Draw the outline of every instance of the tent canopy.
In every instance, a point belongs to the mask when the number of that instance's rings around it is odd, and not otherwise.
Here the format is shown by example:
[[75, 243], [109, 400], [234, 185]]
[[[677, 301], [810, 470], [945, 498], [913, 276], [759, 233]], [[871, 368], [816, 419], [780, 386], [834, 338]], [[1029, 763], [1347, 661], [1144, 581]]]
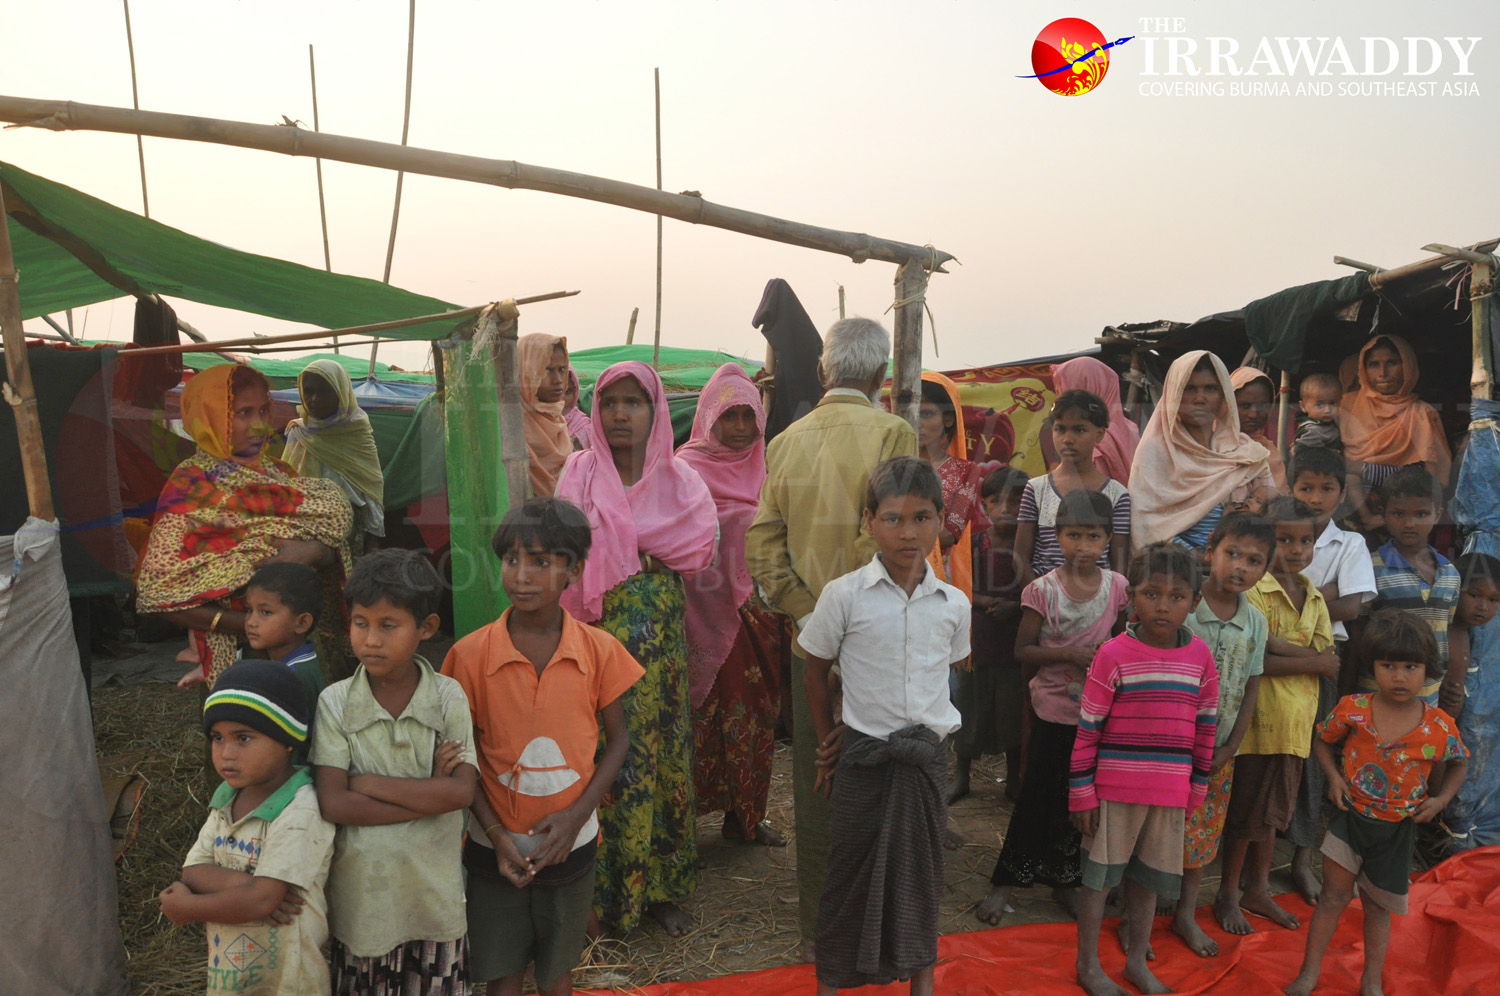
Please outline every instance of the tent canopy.
[[[20, 291], [23, 318], [32, 318], [120, 297], [156, 294], [331, 329], [346, 328], [456, 310], [459, 306], [364, 278], [332, 273], [281, 260], [228, 248], [122, 209], [74, 189], [0, 162], [0, 174], [16, 265], [21, 274]], [[389, 330], [385, 338], [434, 339], [447, 337], [466, 317]]]

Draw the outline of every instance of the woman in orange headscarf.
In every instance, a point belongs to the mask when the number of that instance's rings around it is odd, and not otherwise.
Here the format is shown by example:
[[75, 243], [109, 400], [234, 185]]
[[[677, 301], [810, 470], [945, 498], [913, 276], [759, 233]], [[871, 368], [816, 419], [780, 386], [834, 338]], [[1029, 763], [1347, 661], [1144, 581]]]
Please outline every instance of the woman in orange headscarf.
[[1253, 367], [1243, 366], [1234, 371], [1230, 377], [1239, 418], [1240, 432], [1267, 449], [1267, 462], [1278, 491], [1284, 494], [1289, 493], [1285, 467], [1276, 441], [1268, 432], [1268, 424], [1276, 396], [1276, 387], [1268, 374]]
[[979, 476], [977, 464], [967, 459], [967, 446], [958, 391], [955, 383], [941, 373], [923, 372], [922, 377], [922, 397], [919, 408], [918, 443], [920, 455], [931, 463], [941, 479], [944, 503], [939, 544], [928, 559], [937, 575], [962, 590], [966, 597], [972, 598], [971, 525], [985, 522], [979, 510]]
[[565, 338], [538, 333], [521, 336], [517, 346], [519, 383], [533, 494], [538, 497], [553, 497], [561, 468], [574, 447], [563, 410], [564, 398], [569, 382], [569, 360]]
[[1359, 390], [1345, 397], [1341, 430], [1351, 483], [1366, 489], [1378, 488], [1399, 468], [1419, 463], [1437, 478], [1440, 487], [1447, 487], [1452, 459], [1437, 411], [1414, 392], [1420, 371], [1415, 355], [1408, 342], [1397, 335], [1381, 334], [1368, 341], [1359, 354]]
[[350, 560], [348, 537], [354, 514], [338, 485], [318, 478], [296, 479], [294, 469], [264, 451], [272, 430], [269, 385], [264, 376], [245, 365], [225, 364], [196, 373], [182, 389], [182, 424], [197, 444], [197, 451], [174, 470], [159, 499], [155, 519], [137, 574], [137, 610], [162, 616], [189, 631], [189, 648], [182, 657], [199, 665], [182, 678], [182, 685], [214, 680], [233, 659], [244, 628], [244, 603], [238, 594], [257, 568], [271, 562], [300, 562], [325, 572], [334, 596], [319, 618], [323, 633], [337, 632], [344, 609], [337, 593]]

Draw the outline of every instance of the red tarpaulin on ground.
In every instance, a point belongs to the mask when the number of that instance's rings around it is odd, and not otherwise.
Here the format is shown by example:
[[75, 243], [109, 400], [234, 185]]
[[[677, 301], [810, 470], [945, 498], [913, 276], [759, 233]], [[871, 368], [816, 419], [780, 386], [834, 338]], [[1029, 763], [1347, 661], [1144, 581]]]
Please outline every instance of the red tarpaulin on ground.
[[[1411, 887], [1409, 915], [1395, 917], [1384, 978], [1386, 992], [1392, 996], [1440, 994], [1444, 996], [1492, 996], [1500, 991], [1500, 846], [1464, 852], [1419, 877]], [[1071, 922], [1024, 925], [942, 936], [934, 989], [950, 994], [1050, 994], [1077, 996], [1082, 992], [1073, 978], [1077, 928]], [[1281, 900], [1304, 924], [1294, 932], [1254, 919], [1256, 933], [1241, 939], [1219, 931], [1207, 906], [1199, 911], [1199, 921], [1222, 948], [1218, 957], [1198, 958], [1167, 928], [1168, 918], [1158, 917], [1153, 937], [1156, 976], [1179, 993], [1211, 993], [1215, 996], [1269, 996], [1280, 992], [1296, 975], [1303, 955], [1311, 909], [1292, 895]], [[812, 965], [798, 965], [695, 982], [662, 984], [629, 991], [635, 996], [727, 996], [749, 992], [759, 996], [807, 996], [815, 987]], [[1357, 900], [1347, 909], [1329, 948], [1318, 993], [1327, 996], [1357, 993], [1363, 957], [1362, 917]], [[1124, 958], [1115, 939], [1114, 920], [1107, 920], [1101, 941], [1104, 968], [1119, 982]], [[906, 984], [857, 990], [863, 996], [906, 993]]]

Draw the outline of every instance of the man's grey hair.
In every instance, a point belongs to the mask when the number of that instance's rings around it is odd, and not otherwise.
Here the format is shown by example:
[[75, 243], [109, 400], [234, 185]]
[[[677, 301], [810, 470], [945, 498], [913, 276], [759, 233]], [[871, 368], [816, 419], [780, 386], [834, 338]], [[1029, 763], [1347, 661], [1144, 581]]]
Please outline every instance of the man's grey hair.
[[820, 364], [825, 384], [832, 385], [840, 382], [867, 381], [878, 372], [884, 373], [890, 356], [891, 344], [890, 334], [879, 322], [865, 318], [845, 318], [831, 325], [824, 337], [823, 351]]

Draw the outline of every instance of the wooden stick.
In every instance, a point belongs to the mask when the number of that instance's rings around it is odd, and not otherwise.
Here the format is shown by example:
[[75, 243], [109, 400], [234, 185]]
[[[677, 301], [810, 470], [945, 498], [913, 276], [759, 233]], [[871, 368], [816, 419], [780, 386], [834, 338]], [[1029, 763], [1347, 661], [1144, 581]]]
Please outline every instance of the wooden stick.
[[[402, 135], [400, 146], [407, 146], [409, 131], [414, 55], [414, 36], [416, 0], [409, 0], [409, 25]], [[397, 171], [392, 220], [382, 282], [389, 284], [395, 246], [404, 179], [404, 171]], [[379, 345], [378, 336], [372, 343], [367, 379], [373, 378]]]
[[4, 398], [13, 408], [30, 514], [49, 523], [55, 518], [45, 450], [22, 324], [18, 283], [3, 196], [0, 192], [0, 335], [3, 339], [8, 380], [4, 388]]
[[42, 319], [57, 332], [62, 340], [71, 344], [77, 344], [76, 340], [69, 331], [63, 328], [58, 322], [48, 315], [42, 315]]
[[1474, 262], [1470, 278], [1470, 293], [1473, 360], [1471, 376], [1471, 397], [1491, 400], [1494, 377], [1493, 351], [1490, 334], [1490, 312], [1494, 273], [1494, 256], [1480, 262]]
[[[476, 339], [485, 339], [493, 344], [498, 398], [502, 465], [506, 477], [507, 509], [518, 508], [530, 495], [529, 455], [525, 440], [524, 420], [519, 381], [520, 375], [518, 357], [518, 319], [496, 305], [488, 306], [479, 319], [481, 327], [476, 333]], [[486, 323], [494, 325], [495, 331], [486, 337], [482, 327]]]
[[242, 338], [212, 343], [194, 343], [156, 346], [129, 350], [131, 357], [193, 352], [209, 352], [242, 346], [270, 345], [291, 342], [308, 341], [329, 336], [335, 333], [342, 335], [369, 335], [384, 331], [433, 321], [459, 318], [480, 313], [485, 305], [437, 314], [421, 316], [335, 330], [325, 330], [276, 336]]
[[938, 271], [953, 255], [921, 246], [795, 222], [713, 203], [697, 195], [673, 194], [615, 180], [505, 160], [494, 160], [315, 132], [281, 125], [264, 125], [53, 100], [0, 96], [0, 120], [57, 130], [93, 130], [232, 145], [295, 156], [306, 156], [518, 189], [536, 190], [612, 204], [693, 224], [701, 224], [792, 245], [845, 255], [859, 263], [870, 259], [900, 264], [914, 258]]
[[928, 275], [920, 256], [908, 260], [898, 269], [895, 284], [895, 301], [894, 363], [892, 395], [892, 412], [905, 419], [916, 429], [919, 409], [922, 338], [922, 310]]
[[841, 321], [846, 317], [845, 296], [845, 286], [839, 283], [838, 288], [838, 308]]
[[[654, 326], [652, 367], [656, 370], [659, 366], [662, 294], [663, 250], [663, 216], [658, 212], [657, 218], [656, 273], [656, 300]], [[660, 84], [659, 66], [654, 70], [655, 90], [655, 136], [656, 158], [656, 189], [662, 191], [661, 128]]]
[[1290, 465], [1290, 446], [1288, 436], [1288, 422], [1290, 415], [1290, 399], [1291, 383], [1289, 370], [1283, 369], [1280, 375], [1280, 388], [1278, 410], [1277, 433], [1277, 442], [1278, 452], [1284, 468]]
[[1380, 272], [1384, 269], [1376, 265], [1361, 261], [1336, 255], [1332, 258], [1335, 264], [1347, 266], [1373, 273]]
[[[125, 26], [131, 74], [133, 107], [139, 112], [138, 84], [129, 6], [129, 0], [123, 0]], [[144, 158], [143, 137], [137, 133], [138, 154], [143, 203], [143, 216], [149, 219], [149, 201], [147, 191], [146, 172]]]
[[[1391, 282], [1448, 264], [1452, 261], [1454, 253], [1446, 253], [1425, 260], [1372, 274], [1370, 278], [1370, 286], [1372, 290], [1377, 290]], [[1500, 240], [1488, 240], [1465, 248], [1459, 251], [1492, 252], [1500, 244]]]
[[633, 307], [627, 330], [627, 335], [626, 344], [629, 345], [633, 344], [633, 339], [638, 317], [639, 307]]
[[[319, 201], [320, 221], [325, 260], [325, 271], [332, 273], [330, 244], [326, 214], [326, 204], [325, 191], [321, 166], [322, 159], [315, 158], [316, 173]], [[312, 106], [314, 131], [320, 131], [320, 126], [316, 82], [314, 46], [309, 43], [309, 60]], [[340, 344], [335, 336], [332, 348], [336, 354], [340, 352]]]

